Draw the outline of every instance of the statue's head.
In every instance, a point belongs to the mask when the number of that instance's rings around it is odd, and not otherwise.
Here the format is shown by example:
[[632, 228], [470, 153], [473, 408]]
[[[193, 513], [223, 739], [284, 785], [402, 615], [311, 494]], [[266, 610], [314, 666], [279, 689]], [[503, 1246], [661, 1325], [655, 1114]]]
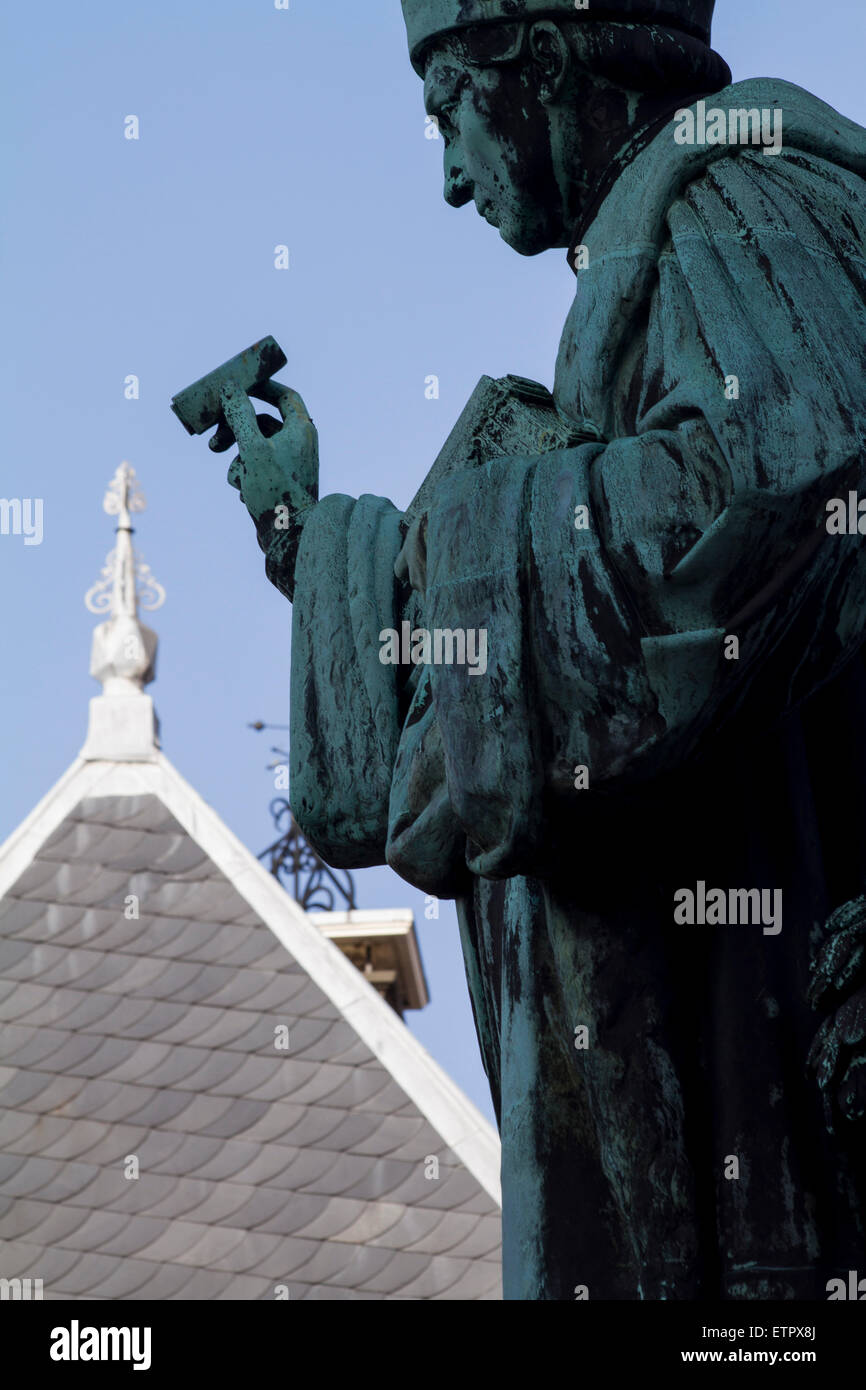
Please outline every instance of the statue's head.
[[569, 244], [574, 224], [592, 195], [647, 131], [689, 99], [717, 91], [731, 80], [726, 63], [708, 46], [714, 0], [613, 0], [579, 9], [573, 0], [402, 0], [412, 62], [425, 81], [425, 103], [445, 142], [445, 200], [457, 207], [474, 200], [478, 210], [513, 248], [526, 255]]

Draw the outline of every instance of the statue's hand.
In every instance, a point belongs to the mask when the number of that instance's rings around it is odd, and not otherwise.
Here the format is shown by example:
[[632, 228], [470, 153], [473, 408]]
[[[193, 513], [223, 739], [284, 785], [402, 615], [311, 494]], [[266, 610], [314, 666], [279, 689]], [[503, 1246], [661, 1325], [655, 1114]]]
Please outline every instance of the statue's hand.
[[[221, 398], [227, 427], [221, 426], [209, 445], [219, 453], [237, 441], [239, 454], [229, 467], [228, 482], [236, 488], [254, 521], [262, 548], [267, 549], [274, 527], [299, 533], [304, 513], [316, 503], [318, 496], [318, 439], [316, 429], [299, 394], [280, 383], [270, 381], [255, 389], [255, 396], [279, 408], [282, 424], [269, 415], [256, 416], [252, 403], [245, 392], [231, 383], [222, 386]], [[277, 515], [277, 508], [287, 509], [287, 516]]]
[[813, 1007], [833, 1010], [822, 1024], [810, 1049], [808, 1064], [816, 1076], [823, 1100], [827, 1128], [832, 1134], [838, 1117], [851, 1122], [862, 1119], [866, 1113], [866, 897], [846, 903], [830, 916], [826, 925], [828, 937], [813, 964], [809, 995]]

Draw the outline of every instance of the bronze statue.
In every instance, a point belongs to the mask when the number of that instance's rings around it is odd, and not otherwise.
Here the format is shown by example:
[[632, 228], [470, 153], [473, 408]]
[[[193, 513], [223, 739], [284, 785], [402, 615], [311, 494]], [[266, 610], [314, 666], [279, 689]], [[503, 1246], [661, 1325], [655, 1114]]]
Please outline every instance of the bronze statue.
[[[562, 246], [577, 288], [559, 348], [553, 391], [518, 378], [483, 379], [407, 513], [378, 497], [317, 496], [317, 434], [300, 396], [270, 379], [223, 386], [215, 448], [240, 447], [229, 476], [254, 519], [269, 578], [294, 604], [290, 802], [305, 835], [334, 867], [387, 863], [419, 889], [456, 899], [476, 1026], [503, 1138], [505, 1296], [510, 1299], [823, 1299], [852, 1268], [866, 1274], [864, 1108], [866, 1104], [866, 912], [857, 900], [866, 883], [866, 544], [858, 524], [866, 432], [866, 132], [803, 89], [768, 78], [736, 83], [709, 43], [713, 0], [403, 0], [412, 59], [445, 142], [445, 199], [470, 203], [523, 256]], [[244, 385], [282, 414], [256, 416]]]

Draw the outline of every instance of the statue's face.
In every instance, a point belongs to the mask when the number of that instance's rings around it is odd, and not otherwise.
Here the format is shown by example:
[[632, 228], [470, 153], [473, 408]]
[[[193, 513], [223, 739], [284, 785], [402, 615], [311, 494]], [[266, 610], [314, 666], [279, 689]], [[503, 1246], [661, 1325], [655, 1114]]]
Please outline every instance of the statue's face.
[[445, 200], [457, 208], [474, 199], [478, 212], [499, 230], [504, 240], [521, 254], [530, 255], [567, 243], [560, 190], [555, 177], [548, 108], [540, 101], [532, 72], [512, 65], [478, 67], [468, 63], [447, 40], [432, 52], [425, 70], [425, 102], [428, 113], [437, 119], [444, 142]]

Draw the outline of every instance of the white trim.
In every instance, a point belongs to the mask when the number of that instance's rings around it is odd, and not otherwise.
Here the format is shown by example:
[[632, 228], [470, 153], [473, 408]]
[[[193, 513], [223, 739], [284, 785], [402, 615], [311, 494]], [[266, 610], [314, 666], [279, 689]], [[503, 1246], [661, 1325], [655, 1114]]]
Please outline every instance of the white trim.
[[325, 923], [330, 927], [350, 928], [356, 924], [361, 927], [375, 927], [383, 934], [399, 934], [410, 928], [414, 923], [414, 916], [410, 908], [400, 909], [347, 909], [331, 911], [317, 911], [315, 915], [320, 922]]
[[483, 1188], [500, 1205], [500, 1142], [495, 1130], [335, 944], [328, 939], [161, 752], [150, 762], [126, 763], [77, 760], [0, 848], [0, 898], [12, 887], [48, 839], [85, 797], [151, 795], [156, 796], [333, 1004]]

